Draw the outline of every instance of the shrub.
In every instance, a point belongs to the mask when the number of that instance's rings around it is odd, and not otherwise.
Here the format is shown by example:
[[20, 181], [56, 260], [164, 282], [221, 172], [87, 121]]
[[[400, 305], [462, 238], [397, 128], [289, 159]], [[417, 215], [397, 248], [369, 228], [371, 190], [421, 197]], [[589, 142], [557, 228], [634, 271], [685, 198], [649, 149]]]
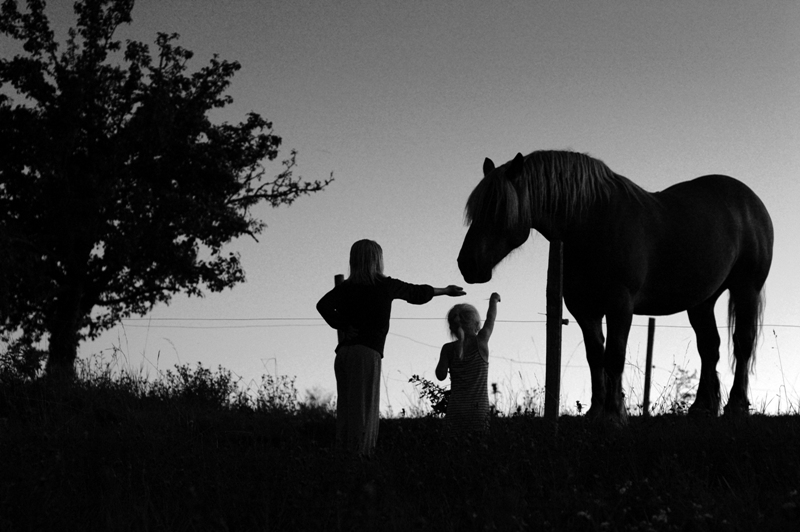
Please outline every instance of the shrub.
[[42, 374], [43, 369], [47, 356], [47, 352], [36, 347], [28, 340], [24, 339], [18, 339], [12, 340], [7, 337], [2, 337], [0, 340], [5, 345], [4, 349], [0, 352], [0, 380], [14, 379], [17, 380], [31, 380]]
[[235, 398], [239, 396], [239, 390], [231, 372], [220, 365], [215, 373], [198, 363], [194, 370], [186, 364], [175, 366], [175, 373], [168, 369], [164, 374], [162, 386], [156, 386], [157, 390], [169, 398], [183, 400], [193, 404], [200, 404], [209, 406], [224, 407], [230, 406]]
[[450, 390], [438, 385], [432, 381], [422, 378], [417, 375], [413, 375], [408, 381], [418, 388], [418, 392], [421, 399], [429, 401], [432, 410], [426, 415], [434, 417], [440, 417], [446, 415], [448, 400], [450, 394]]
[[261, 383], [256, 392], [256, 410], [271, 413], [283, 413], [287, 414], [296, 412], [298, 408], [297, 391], [295, 385], [295, 378], [282, 375], [270, 376], [272, 375], [262, 375]]

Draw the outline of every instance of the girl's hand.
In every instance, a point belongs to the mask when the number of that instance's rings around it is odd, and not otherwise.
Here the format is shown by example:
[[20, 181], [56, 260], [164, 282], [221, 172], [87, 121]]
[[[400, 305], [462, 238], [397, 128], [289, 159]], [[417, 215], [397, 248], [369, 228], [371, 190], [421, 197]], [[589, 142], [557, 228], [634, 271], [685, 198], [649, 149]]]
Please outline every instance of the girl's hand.
[[499, 294], [495, 292], [496, 293], [492, 293], [490, 297], [490, 300], [496, 302], [500, 302], [501, 300], [501, 298]]
[[454, 285], [450, 285], [445, 288], [445, 293], [449, 296], [453, 297], [462, 296], [467, 293], [461, 287]]

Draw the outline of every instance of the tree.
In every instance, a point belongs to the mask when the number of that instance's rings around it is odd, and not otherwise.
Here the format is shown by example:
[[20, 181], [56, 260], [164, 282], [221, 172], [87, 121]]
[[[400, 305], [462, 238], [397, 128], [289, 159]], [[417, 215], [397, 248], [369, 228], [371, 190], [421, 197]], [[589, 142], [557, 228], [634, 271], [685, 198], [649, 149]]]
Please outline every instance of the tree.
[[47, 338], [47, 374], [72, 376], [79, 341], [95, 337], [128, 316], [145, 314], [160, 302], [168, 303], [175, 292], [202, 297], [205, 288], [215, 293], [245, 280], [239, 256], [222, 250], [223, 246], [243, 234], [255, 238], [265, 225], [250, 213], [256, 204], [287, 205], [302, 195], [322, 191], [333, 179], [309, 182], [293, 175], [296, 154], [293, 150], [277, 177], [265, 178], [264, 161], [277, 159], [281, 138], [273, 133], [272, 124], [253, 112], [241, 124], [211, 123], [208, 112], [230, 105], [232, 98], [224, 94], [240, 64], [213, 57], [209, 64], [191, 74], [187, 67], [193, 53], [177, 45], [178, 35], [158, 33], [155, 54], [142, 42], [128, 41], [124, 47], [113, 37], [118, 26], [130, 23], [134, 0], [79, 0], [73, 5], [78, 22], [70, 31], [62, 54], [51, 30], [43, 0], [27, 0], [27, 11], [20, 11], [16, 0], [3, 0], [0, 15], [0, 32], [21, 43], [24, 53], [0, 60], [0, 272], [0, 331], [27, 346]]

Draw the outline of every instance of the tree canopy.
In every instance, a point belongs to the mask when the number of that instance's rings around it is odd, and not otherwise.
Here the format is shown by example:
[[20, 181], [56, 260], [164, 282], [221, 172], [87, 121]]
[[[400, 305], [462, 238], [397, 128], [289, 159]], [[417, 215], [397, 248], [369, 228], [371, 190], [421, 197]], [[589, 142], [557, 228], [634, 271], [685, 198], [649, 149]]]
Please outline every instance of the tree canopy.
[[225, 92], [241, 64], [214, 57], [202, 69], [188, 70], [193, 53], [178, 45], [178, 34], [158, 33], [154, 53], [142, 42], [114, 40], [117, 27], [130, 23], [134, 0], [79, 0], [73, 5], [77, 20], [60, 52], [41, 0], [27, 0], [27, 10], [21, 10], [16, 0], [3, 0], [0, 15], [0, 32], [21, 43], [23, 54], [0, 58], [0, 225], [0, 330], [22, 347], [47, 339], [47, 372], [72, 374], [79, 341], [95, 337], [128, 316], [142, 315], [179, 292], [194, 295], [220, 291], [245, 280], [239, 255], [222, 251], [224, 246], [239, 236], [260, 234], [265, 225], [250, 212], [260, 203], [276, 206], [292, 203], [297, 197], [323, 190], [333, 178], [310, 182], [294, 175], [296, 153], [292, 151], [278, 176], [267, 177], [263, 162], [276, 160], [281, 141], [268, 121], [252, 111], [241, 124], [212, 123], [208, 114], [233, 102]]

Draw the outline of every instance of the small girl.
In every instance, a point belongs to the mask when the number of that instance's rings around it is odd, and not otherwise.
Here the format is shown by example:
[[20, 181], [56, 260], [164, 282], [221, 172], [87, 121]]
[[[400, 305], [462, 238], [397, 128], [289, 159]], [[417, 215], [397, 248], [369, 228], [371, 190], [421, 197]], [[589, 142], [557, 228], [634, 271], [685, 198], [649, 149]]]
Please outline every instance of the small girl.
[[450, 430], [458, 432], [484, 432], [488, 430], [489, 406], [487, 383], [488, 376], [489, 352], [488, 342], [492, 332], [496, 316], [496, 305], [500, 300], [498, 293], [492, 293], [484, 325], [480, 327], [480, 317], [476, 308], [468, 304], [457, 304], [449, 311], [447, 318], [450, 332], [455, 341], [443, 345], [436, 371], [436, 376], [440, 381], [445, 379], [449, 368], [451, 383], [451, 391], [447, 406], [446, 423]]

